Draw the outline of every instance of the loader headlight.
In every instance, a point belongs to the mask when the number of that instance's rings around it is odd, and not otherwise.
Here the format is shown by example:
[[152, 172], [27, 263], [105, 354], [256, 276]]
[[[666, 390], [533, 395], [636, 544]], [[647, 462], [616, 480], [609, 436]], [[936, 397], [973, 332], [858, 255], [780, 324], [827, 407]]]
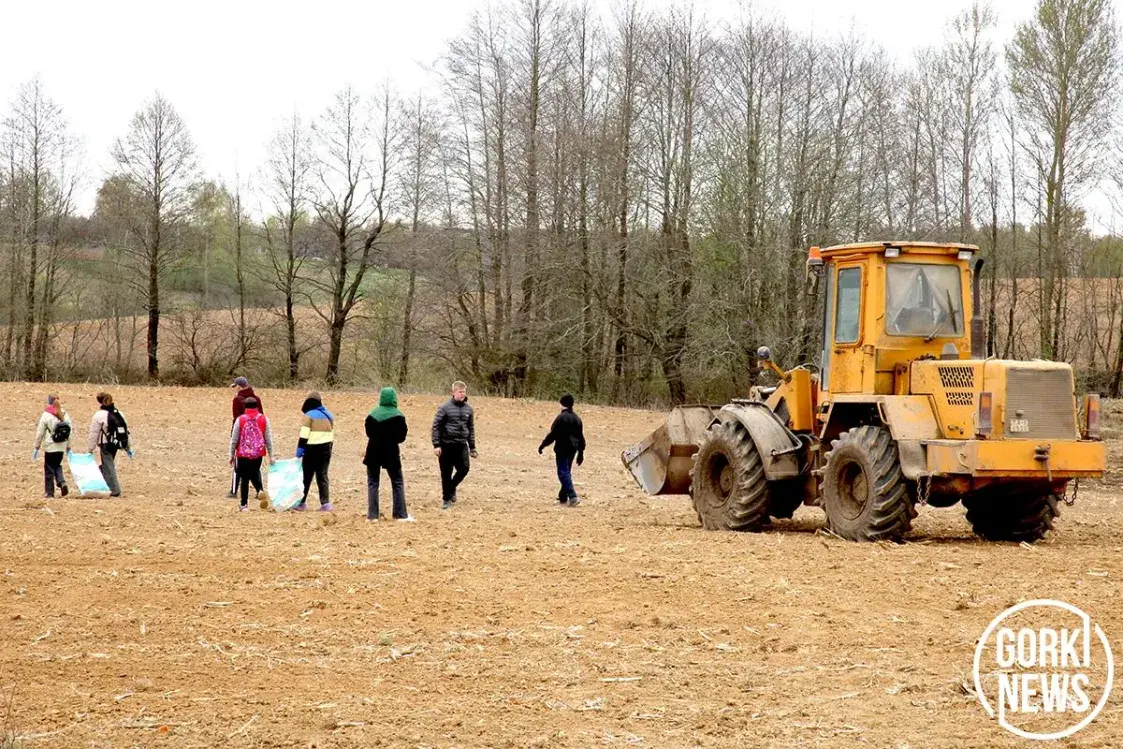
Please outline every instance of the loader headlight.
[[1084, 435], [1085, 439], [1096, 440], [1101, 440], [1101, 400], [1099, 394], [1091, 393], [1085, 395], [1084, 400]]
[[959, 260], [963, 260], [970, 261], [973, 256], [973, 252], [969, 250], [960, 250], [957, 256]]
[[977, 435], [982, 437], [989, 436], [993, 430], [993, 393], [984, 391], [980, 393], [979, 397], [976, 430]]
[[884, 257], [889, 259], [898, 258], [900, 254], [900, 247], [892, 246], [886, 246], [884, 252]]

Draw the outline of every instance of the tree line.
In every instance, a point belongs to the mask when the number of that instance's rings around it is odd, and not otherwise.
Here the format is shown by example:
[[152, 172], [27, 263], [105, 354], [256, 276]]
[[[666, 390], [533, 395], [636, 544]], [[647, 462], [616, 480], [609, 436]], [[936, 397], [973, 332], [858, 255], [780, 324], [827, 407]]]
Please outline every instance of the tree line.
[[215, 382], [238, 370], [268, 382], [389, 383], [420, 387], [455, 374], [495, 394], [532, 397], [567, 388], [598, 400], [622, 403], [719, 399], [743, 392], [756, 380], [756, 347], [767, 343], [784, 365], [816, 360], [822, 302], [804, 293], [802, 274], [807, 246], [885, 238], [973, 242], [986, 256], [984, 298], [991, 354], [1064, 359], [1077, 365], [1087, 386], [1118, 394], [1123, 376], [1123, 243], [1115, 233], [1094, 234], [1081, 207], [1091, 189], [1112, 191], [1123, 174], [1118, 156], [1119, 29], [1108, 0], [1042, 0], [1009, 40], [997, 39], [995, 12], [980, 2], [949, 19], [942, 42], [902, 63], [858, 33], [811, 35], [750, 10], [734, 21], [713, 20], [689, 4], [656, 13], [633, 1], [601, 14], [581, 0], [511, 0], [476, 13], [432, 67], [433, 89], [408, 96], [386, 82], [342, 89], [323, 113], [293, 113], [270, 139], [267, 161], [225, 183], [202, 173], [187, 123], [160, 93], [144, 102], [115, 144], [91, 216], [76, 214], [79, 138], [39, 80], [32, 79], [10, 101], [0, 137], [0, 246], [4, 285], [2, 372], [12, 378], [83, 377]]

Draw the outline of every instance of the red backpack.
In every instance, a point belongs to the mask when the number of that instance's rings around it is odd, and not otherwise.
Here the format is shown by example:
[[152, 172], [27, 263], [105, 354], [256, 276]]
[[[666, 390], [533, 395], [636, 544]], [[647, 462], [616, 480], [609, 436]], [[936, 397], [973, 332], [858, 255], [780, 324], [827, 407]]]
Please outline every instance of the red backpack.
[[266, 428], [266, 417], [262, 414], [257, 414], [255, 418], [245, 415], [239, 417], [240, 431], [236, 457], [253, 459], [264, 457], [267, 453], [264, 435]]

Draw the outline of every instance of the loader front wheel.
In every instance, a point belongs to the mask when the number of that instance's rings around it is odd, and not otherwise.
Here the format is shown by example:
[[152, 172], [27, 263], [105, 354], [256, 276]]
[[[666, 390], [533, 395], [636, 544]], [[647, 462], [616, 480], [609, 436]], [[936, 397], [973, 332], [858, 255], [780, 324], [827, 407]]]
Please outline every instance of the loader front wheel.
[[964, 498], [963, 503], [967, 510], [967, 518], [976, 534], [982, 538], [991, 541], [1035, 542], [1044, 538], [1053, 527], [1055, 518], [1060, 514], [1056, 497], [1049, 493], [1014, 487], [995, 487], [994, 489], [981, 491]]
[[860, 541], [898, 540], [906, 534], [916, 513], [901, 468], [896, 444], [886, 428], [875, 426], [862, 426], [843, 433], [834, 442], [826, 458], [822, 497], [822, 505], [827, 517], [828, 528], [845, 540]]
[[704, 528], [710, 530], [760, 531], [769, 523], [769, 492], [762, 461], [754, 443], [744, 426], [735, 420], [721, 421], [709, 429], [695, 457], [692, 481], [694, 507]]

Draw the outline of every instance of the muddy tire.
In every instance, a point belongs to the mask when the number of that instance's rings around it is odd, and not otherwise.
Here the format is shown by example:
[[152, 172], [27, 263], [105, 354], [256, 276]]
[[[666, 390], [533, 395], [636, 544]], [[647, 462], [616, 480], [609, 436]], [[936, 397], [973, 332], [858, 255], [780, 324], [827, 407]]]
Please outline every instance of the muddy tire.
[[1008, 486], [987, 491], [978, 492], [962, 499], [967, 511], [966, 516], [977, 536], [990, 541], [1034, 542], [1043, 539], [1054, 526], [1054, 520], [1060, 514], [1056, 497], [1037, 488], [1027, 491]]
[[742, 424], [735, 420], [728, 420], [712, 426], [708, 431], [695, 457], [692, 479], [693, 504], [703, 528], [710, 530], [760, 531], [769, 524], [769, 490], [760, 456], [752, 439]]
[[900, 464], [897, 447], [888, 430], [877, 426], [862, 426], [843, 433], [834, 441], [827, 456], [823, 476], [822, 505], [827, 517], [828, 528], [841, 537], [853, 541], [899, 540], [909, 531], [912, 519], [916, 514]]

